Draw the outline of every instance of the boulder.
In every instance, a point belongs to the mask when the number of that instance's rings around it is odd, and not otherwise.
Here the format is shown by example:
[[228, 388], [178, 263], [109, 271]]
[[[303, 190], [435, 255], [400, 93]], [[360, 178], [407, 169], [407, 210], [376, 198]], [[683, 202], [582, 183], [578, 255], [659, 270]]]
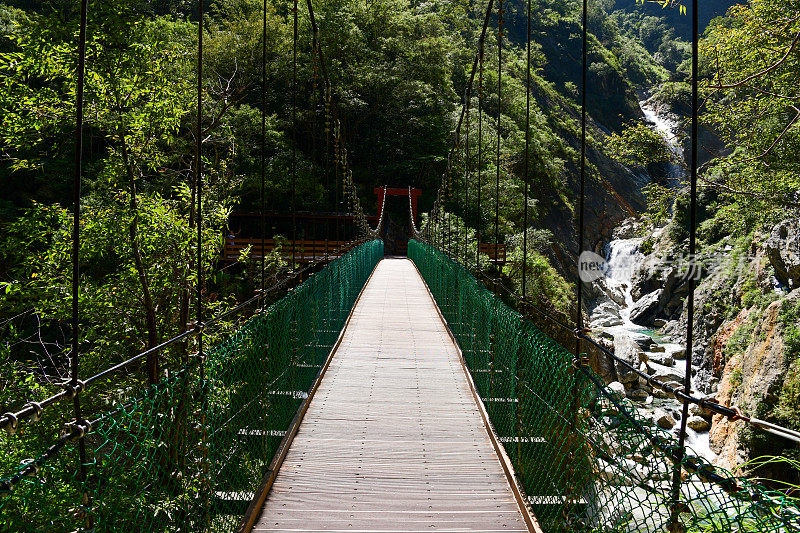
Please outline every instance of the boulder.
[[645, 295], [634, 304], [630, 311], [630, 319], [633, 323], [641, 325], [649, 325], [651, 322], [662, 309], [661, 298], [663, 291], [661, 288]]
[[646, 294], [660, 288], [663, 284], [659, 278], [660, 270], [663, 267], [662, 258], [655, 254], [651, 254], [635, 269], [631, 276], [631, 296], [636, 302]]
[[666, 352], [666, 347], [662, 345], [654, 344], [650, 346], [649, 351], [656, 353], [662, 353]]
[[764, 244], [765, 250], [770, 262], [775, 270], [775, 275], [779, 282], [792, 288], [800, 287], [800, 219], [788, 219], [774, 226], [770, 236]]
[[654, 398], [662, 399], [666, 399], [670, 397], [666, 392], [661, 389], [657, 387], [653, 387], [653, 394]]
[[623, 366], [618, 364], [617, 367], [618, 378], [620, 382], [624, 384], [629, 386], [638, 380], [638, 374], [630, 370]]
[[615, 394], [620, 396], [624, 396], [626, 392], [625, 387], [622, 383], [615, 381], [608, 384], [606, 388], [610, 393]]
[[605, 278], [600, 278], [598, 281], [599, 285], [599, 289], [602, 293], [604, 297], [608, 299], [608, 301], [615, 303], [619, 307], [626, 305], [626, 298], [621, 286], [614, 284], [609, 284]]
[[684, 378], [683, 374], [677, 371], [677, 369], [674, 370], [670, 368], [659, 365], [652, 365], [655, 371], [653, 375], [655, 379], [663, 383], [668, 383], [675, 382], [682, 383]]
[[648, 355], [650, 361], [660, 365], [671, 367], [675, 365], [675, 361], [672, 355], [666, 354], [652, 353]]
[[603, 302], [595, 307], [591, 312], [591, 325], [594, 327], [609, 327], [623, 324], [623, 320], [621, 319], [618, 306], [617, 306], [611, 302]]
[[649, 336], [645, 334], [636, 332], [626, 332], [625, 334], [629, 336], [642, 350], [646, 350], [650, 349], [654, 344], [655, 346], [655, 341]]
[[694, 417], [701, 417], [710, 419], [713, 413], [712, 412], [702, 408], [700, 405], [693, 403], [689, 405], [689, 413]]
[[687, 426], [692, 429], [699, 432], [707, 431], [711, 428], [711, 424], [704, 418], [700, 416], [690, 416], [687, 421]]
[[[646, 362], [647, 358], [638, 343], [634, 341], [630, 334], [622, 332], [614, 335], [614, 352], [617, 357], [628, 363], [636, 369], [641, 362]], [[637, 374], [622, 364], [617, 362], [616, 368], [620, 383], [629, 383], [637, 380]]]
[[612, 239], [616, 240], [619, 239], [628, 239], [639, 238], [650, 229], [646, 225], [646, 224], [636, 217], [628, 217], [620, 222], [614, 229], [612, 233]]
[[667, 412], [662, 409], [656, 409], [653, 413], [653, 419], [656, 424], [660, 427], [664, 429], [670, 429], [674, 427], [676, 423], [675, 419]]
[[634, 389], [628, 392], [627, 395], [628, 398], [639, 402], [643, 402], [650, 396], [648, 392], [644, 389]]
[[653, 326], [657, 328], [662, 328], [667, 325], [667, 321], [663, 319], [654, 319], [652, 322]]
[[[638, 370], [646, 375], [651, 375], [652, 371], [646, 363], [642, 362], [639, 366]], [[647, 379], [640, 375], [638, 378], [638, 383], [640, 387], [644, 387], [648, 386]]]
[[621, 325], [624, 323], [620, 318], [610, 317], [600, 317], [602, 318], [594, 319], [591, 323], [591, 327], [599, 327], [606, 328]]

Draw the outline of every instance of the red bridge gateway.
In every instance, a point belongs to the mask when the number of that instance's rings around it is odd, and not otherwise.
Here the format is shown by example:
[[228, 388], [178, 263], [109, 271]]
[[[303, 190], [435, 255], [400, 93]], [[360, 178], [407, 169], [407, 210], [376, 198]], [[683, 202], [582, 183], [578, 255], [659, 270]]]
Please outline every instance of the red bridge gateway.
[[[221, 261], [225, 263], [235, 263], [245, 249], [250, 248], [250, 257], [259, 258], [264, 254], [270, 254], [280, 246], [283, 255], [289, 257], [294, 253], [296, 263], [308, 263], [326, 259], [335, 259], [354, 236], [354, 215], [346, 213], [319, 213], [299, 212], [294, 214], [273, 212], [265, 214], [267, 236], [261, 237], [261, 214], [252, 212], [230, 214]], [[419, 199], [422, 194], [422, 188], [374, 187], [374, 193], [377, 198], [377, 214], [365, 217], [371, 224], [376, 225], [388, 196], [400, 196], [409, 201], [414, 224], [420, 226], [419, 211]], [[482, 242], [479, 246], [481, 252], [489, 257], [490, 261], [502, 264], [506, 263], [506, 248], [504, 243], [499, 244]], [[399, 242], [395, 243], [393, 254], [406, 255], [407, 241], [414, 236], [409, 226]], [[291, 236], [294, 232], [297, 239], [274, 239], [275, 235]], [[381, 236], [386, 240], [388, 225], [384, 223]], [[292, 223], [297, 225], [296, 234], [292, 229]]]

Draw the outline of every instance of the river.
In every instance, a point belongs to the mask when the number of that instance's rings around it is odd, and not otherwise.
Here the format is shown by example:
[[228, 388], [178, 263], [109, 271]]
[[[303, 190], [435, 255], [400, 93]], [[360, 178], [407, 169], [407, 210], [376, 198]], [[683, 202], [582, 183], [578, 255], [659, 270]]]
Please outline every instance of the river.
[[[655, 330], [642, 326], [631, 321], [631, 311], [635, 303], [632, 293], [634, 274], [646, 259], [640, 248], [644, 237], [631, 237], [629, 232], [621, 232], [627, 236], [611, 240], [605, 247], [605, 256], [607, 267], [602, 283], [606, 297], [590, 316], [590, 323], [595, 331], [611, 338], [626, 335], [634, 337], [645, 335], [651, 338], [653, 342], [644, 352], [647, 360], [646, 367], [651, 375], [671, 376], [668, 381], [685, 376], [685, 346], [669, 342]], [[670, 151], [670, 161], [665, 166], [664, 172], [668, 186], [677, 187], [684, 178], [683, 151], [680, 139], [680, 125], [676, 117], [661, 112], [657, 103], [650, 99], [639, 102], [647, 124], [661, 135]], [[678, 432], [681, 405], [673, 399], [648, 397], [634, 403], [646, 417], [652, 418], [657, 408], [665, 410], [678, 421], [673, 431]], [[696, 431], [687, 427], [687, 445], [697, 454], [711, 462], [717, 457], [710, 448], [708, 431]], [[662, 228], [652, 234], [656, 240]]]

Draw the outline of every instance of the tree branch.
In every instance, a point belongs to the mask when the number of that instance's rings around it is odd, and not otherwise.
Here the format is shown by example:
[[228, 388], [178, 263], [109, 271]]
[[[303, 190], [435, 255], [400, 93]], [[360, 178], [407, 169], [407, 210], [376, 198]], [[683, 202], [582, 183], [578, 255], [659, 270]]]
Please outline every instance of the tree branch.
[[743, 79], [731, 84], [721, 84], [714, 86], [709, 86], [714, 89], [726, 89], [735, 88], [744, 85], [754, 79], [762, 76], [774, 70], [784, 63], [790, 56], [796, 45], [800, 39], [800, 32], [798, 32], [788, 49], [783, 56], [783, 57], [771, 65]]

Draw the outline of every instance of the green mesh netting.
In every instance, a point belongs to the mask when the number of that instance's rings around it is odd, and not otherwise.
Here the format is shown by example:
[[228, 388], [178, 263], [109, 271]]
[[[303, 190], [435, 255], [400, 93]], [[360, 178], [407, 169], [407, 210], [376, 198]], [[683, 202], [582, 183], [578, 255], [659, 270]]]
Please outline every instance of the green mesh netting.
[[[628, 401], [610, 393], [589, 370], [575, 370], [572, 354], [498, 299], [461, 266], [428, 244], [411, 240], [408, 252], [423, 276], [462, 349], [466, 363], [492, 423], [515, 468], [516, 475], [537, 518], [546, 532], [587, 531], [661, 532], [666, 531], [717, 532], [752, 531], [800, 531], [800, 508], [797, 501], [713, 467], [692, 454], [683, 459], [679, 506], [672, 505], [671, 491], [676, 439], [639, 415]], [[677, 523], [670, 517], [673, 510], [677, 513]]]
[[[10, 492], [0, 495], [0, 531], [37, 531], [54, 532], [88, 530], [99, 532], [204, 531], [223, 532], [234, 531], [240, 526], [244, 512], [262, 482], [277, 447], [332, 348], [359, 293], [383, 253], [383, 242], [377, 239], [357, 247], [330, 264], [281, 299], [246, 322], [234, 335], [208, 352], [202, 364], [195, 363], [100, 418], [85, 439], [87, 450], [87, 481], [82, 485], [77, 479], [77, 443], [69, 442], [34, 475], [23, 477]], [[4, 439], [0, 446], [16, 446], [24, 434]]]

